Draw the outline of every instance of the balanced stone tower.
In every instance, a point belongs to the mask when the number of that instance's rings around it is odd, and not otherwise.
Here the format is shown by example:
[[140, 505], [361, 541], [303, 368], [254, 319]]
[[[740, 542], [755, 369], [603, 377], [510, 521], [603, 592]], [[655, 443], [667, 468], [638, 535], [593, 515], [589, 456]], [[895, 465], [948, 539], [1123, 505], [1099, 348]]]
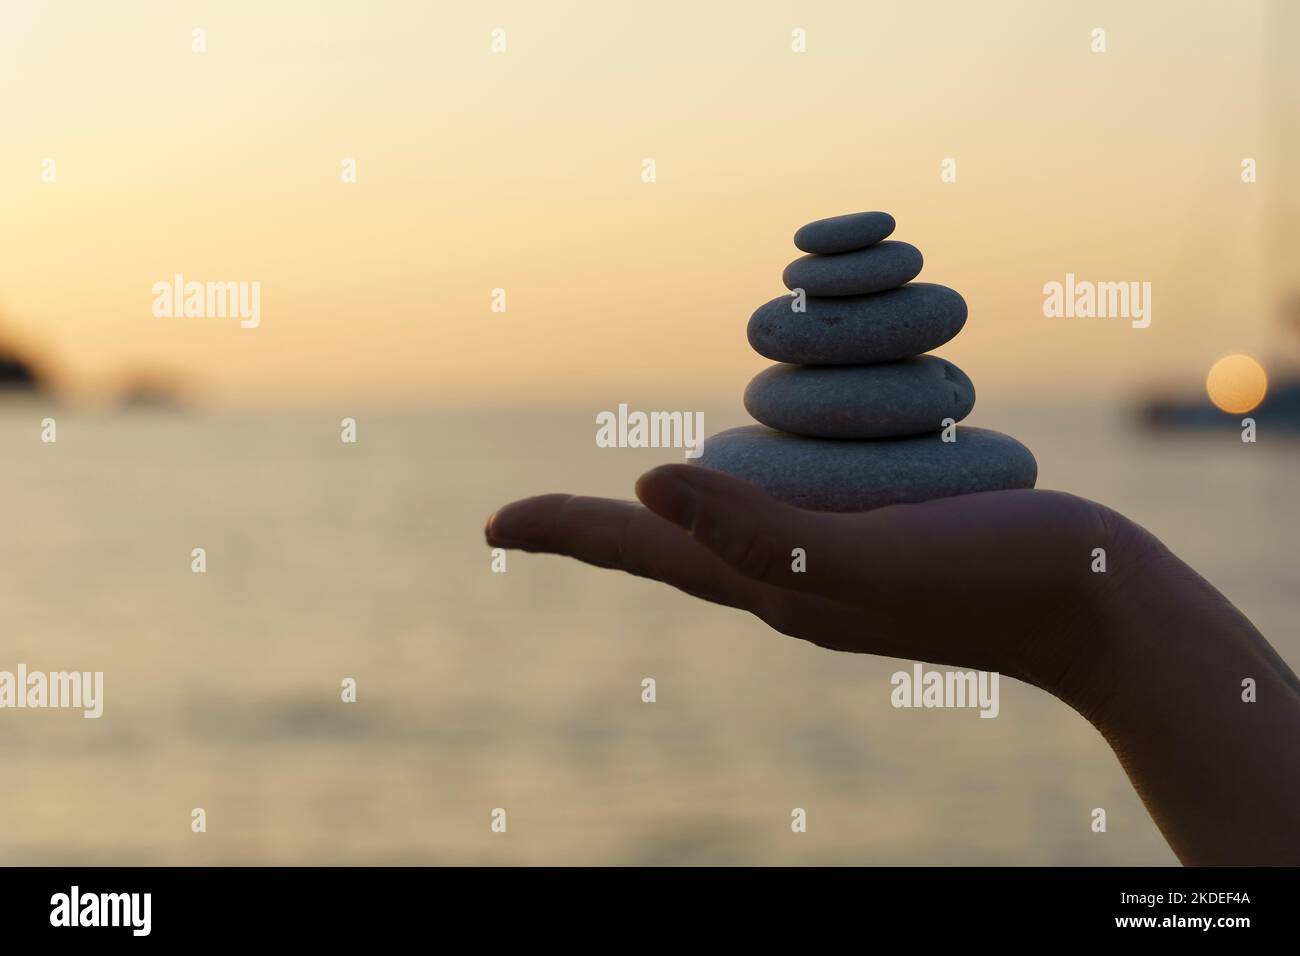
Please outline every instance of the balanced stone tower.
[[965, 324], [968, 306], [958, 292], [937, 284], [912, 282], [924, 264], [920, 251], [908, 243], [886, 240], [896, 227], [893, 217], [884, 212], [864, 212], [810, 222], [795, 233], [794, 244], [806, 254], [786, 267], [782, 279], [791, 292], [759, 307], [748, 322], [748, 340], [757, 353], [779, 362], [752, 379], [744, 395], [745, 408], [761, 424], [728, 430], [708, 439], [697, 464], [746, 479], [782, 501], [812, 510], [849, 512], [983, 491], [1034, 487], [1037, 461], [1024, 445], [994, 430], [955, 426], [972, 411], [976, 395], [970, 379], [954, 364], [926, 353], [951, 340]]

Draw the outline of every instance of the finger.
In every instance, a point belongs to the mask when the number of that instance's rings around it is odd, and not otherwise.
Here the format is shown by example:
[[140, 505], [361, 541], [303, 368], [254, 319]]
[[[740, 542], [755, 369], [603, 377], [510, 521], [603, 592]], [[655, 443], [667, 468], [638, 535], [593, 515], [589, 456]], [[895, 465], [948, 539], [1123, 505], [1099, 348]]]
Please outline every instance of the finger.
[[635, 503], [557, 494], [530, 498], [507, 505], [489, 519], [485, 532], [489, 545], [570, 556], [598, 567], [611, 568], [658, 580], [704, 600], [749, 611], [780, 632], [832, 649], [915, 657], [912, 639], [890, 635], [868, 609], [760, 582], [741, 574], [681, 528]]
[[490, 518], [485, 533], [489, 545], [570, 556], [594, 566], [617, 569], [638, 576], [656, 579], [708, 601], [760, 613], [765, 609], [763, 586], [729, 567], [681, 529], [634, 502], [557, 494], [530, 498], [507, 505]]
[[650, 510], [688, 531], [696, 540], [745, 577], [772, 585], [856, 603], [873, 601], [897, 543], [897, 523], [880, 519], [870, 512], [850, 515], [813, 512], [780, 503], [746, 481], [698, 466], [667, 464], [643, 475], [637, 486], [637, 495]]

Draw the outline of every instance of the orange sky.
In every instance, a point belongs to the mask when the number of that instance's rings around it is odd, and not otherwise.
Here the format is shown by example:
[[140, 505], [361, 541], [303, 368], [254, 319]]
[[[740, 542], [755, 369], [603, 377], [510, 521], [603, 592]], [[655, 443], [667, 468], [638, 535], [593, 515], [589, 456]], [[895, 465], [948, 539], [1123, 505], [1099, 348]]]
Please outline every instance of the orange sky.
[[[1271, 311], [1297, 244], [1282, 205], [1294, 202], [1295, 150], [1280, 135], [1295, 114], [1296, 68], [1277, 59], [1297, 17], [1274, 3], [575, 3], [69, 3], [0, 5], [0, 196], [0, 324], [53, 362], [68, 390], [91, 395], [140, 370], [166, 371], [220, 401], [340, 395], [456, 402], [679, 396], [678, 407], [734, 398], [765, 361], [749, 350], [743, 331], [751, 310], [779, 293], [795, 227], [814, 217], [883, 208], [927, 258], [921, 278], [958, 288], [972, 307], [967, 329], [941, 352], [971, 373], [983, 398], [1130, 390], [1160, 379], [1196, 380], [1226, 351], [1273, 354], [1284, 346]], [[1044, 319], [1042, 285], [1069, 272], [1087, 280], [1152, 282], [1154, 319], [1148, 330], [1109, 320]], [[198, 280], [261, 282], [263, 319], [256, 330], [230, 319], [153, 317], [151, 286], [179, 272]], [[1257, 159], [1259, 182], [1240, 182], [1241, 158]], [[358, 183], [340, 182], [342, 158], [357, 158]], [[808, 53], [790, 52], [792, 28], [807, 30]], [[505, 27], [507, 52], [490, 53], [490, 30]], [[1106, 28], [1107, 53], [1090, 52], [1091, 29]], [[208, 53], [191, 53], [192, 28], [206, 29]], [[957, 182], [939, 181], [943, 158], [957, 159]], [[641, 182], [642, 158], [656, 159], [658, 182]], [[506, 289], [508, 312], [489, 311], [495, 287]], [[57, 183], [40, 181], [45, 158], [57, 161]]]

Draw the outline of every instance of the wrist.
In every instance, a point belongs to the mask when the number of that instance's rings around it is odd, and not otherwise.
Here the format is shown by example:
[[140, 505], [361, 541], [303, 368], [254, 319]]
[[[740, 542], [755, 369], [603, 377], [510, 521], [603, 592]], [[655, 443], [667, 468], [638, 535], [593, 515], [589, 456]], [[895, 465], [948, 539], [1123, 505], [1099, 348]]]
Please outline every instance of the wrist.
[[1222, 594], [1141, 527], [1119, 516], [1107, 549], [1112, 575], [1096, 593], [1069, 644], [1073, 657], [1049, 690], [1091, 722], [1112, 742], [1173, 720], [1198, 723], [1211, 700], [1240, 693], [1243, 678], [1277, 680], [1281, 673], [1291, 674], [1255, 628]]
[[[1056, 643], [1062, 655], [1033, 669], [1034, 681], [1080, 713], [1105, 734], [1118, 715], [1160, 703], [1161, 691], [1176, 691], [1178, 666], [1192, 651], [1192, 658], [1232, 657], [1248, 631], [1258, 637], [1250, 625], [1223, 596], [1144, 529], [1115, 512], [1104, 510], [1106, 571], [1097, 574], [1085, 596], [1075, 598]], [[1204, 667], [1186, 672], [1201, 674]]]

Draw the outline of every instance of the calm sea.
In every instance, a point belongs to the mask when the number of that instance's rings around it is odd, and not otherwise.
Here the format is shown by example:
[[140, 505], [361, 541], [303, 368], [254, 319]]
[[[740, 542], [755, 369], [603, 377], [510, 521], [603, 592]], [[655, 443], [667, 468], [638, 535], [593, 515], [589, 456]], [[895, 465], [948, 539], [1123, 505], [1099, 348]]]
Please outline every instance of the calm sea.
[[[104, 717], [88, 721], [75, 711], [0, 710], [0, 863], [540, 863], [1171, 864], [1175, 862], [1104, 742], [1084, 721], [1039, 691], [1004, 680], [998, 719], [979, 719], [975, 711], [896, 710], [888, 703], [896, 661], [835, 654], [782, 637], [744, 614], [704, 604], [661, 586], [551, 557], [511, 555], [508, 574], [490, 574], [482, 521], [498, 504], [530, 494], [558, 490], [628, 497], [636, 475], [680, 452], [596, 449], [594, 408], [382, 413], [333, 408], [311, 413], [98, 414], [14, 404], [0, 410], [5, 533], [0, 551], [0, 667], [105, 672]], [[1159, 438], [1133, 430], [1113, 408], [978, 409], [970, 423], [1003, 429], [1030, 445], [1040, 460], [1040, 483], [1106, 501], [1153, 530], [1244, 610], [1294, 666], [1300, 661], [1300, 573], [1295, 562], [1300, 513], [1293, 505], [1297, 444], [1262, 434], [1260, 444], [1243, 446], [1235, 432]], [[710, 433], [745, 420], [735, 408], [705, 414]], [[359, 443], [340, 443], [339, 418], [358, 418]], [[57, 418], [58, 443], [40, 443], [40, 418]], [[1107, 808], [1108, 833], [1090, 832], [1091, 808]], [[191, 549], [206, 548], [208, 573], [191, 573]], [[343, 678], [357, 680], [358, 703], [339, 701]], [[790, 832], [793, 807], [808, 811], [807, 833]], [[641, 703], [642, 678], [656, 678], [658, 702]], [[507, 833], [490, 832], [493, 808], [507, 810]], [[191, 833], [191, 810], [206, 810], [207, 833]]]

